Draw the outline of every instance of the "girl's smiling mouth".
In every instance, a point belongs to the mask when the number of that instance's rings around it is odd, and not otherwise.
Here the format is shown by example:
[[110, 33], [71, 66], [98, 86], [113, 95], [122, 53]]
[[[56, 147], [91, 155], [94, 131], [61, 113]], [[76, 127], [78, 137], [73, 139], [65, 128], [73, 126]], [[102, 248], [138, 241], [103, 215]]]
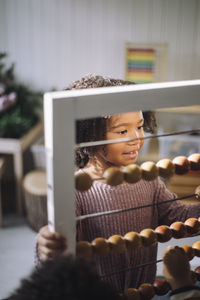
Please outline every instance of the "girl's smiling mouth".
[[135, 159], [138, 155], [138, 151], [136, 150], [132, 150], [134, 151], [125, 152], [121, 154], [127, 159]]

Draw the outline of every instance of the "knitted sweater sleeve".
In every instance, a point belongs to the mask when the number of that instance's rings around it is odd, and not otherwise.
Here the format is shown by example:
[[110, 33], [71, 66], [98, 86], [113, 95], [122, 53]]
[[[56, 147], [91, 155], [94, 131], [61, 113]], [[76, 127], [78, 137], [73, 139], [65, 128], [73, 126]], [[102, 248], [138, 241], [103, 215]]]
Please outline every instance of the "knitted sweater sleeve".
[[172, 199], [177, 198], [177, 195], [172, 193], [168, 190], [163, 182], [159, 179], [158, 178], [157, 184], [155, 181], [155, 202], [159, 204], [158, 207], [158, 220], [160, 225], [164, 224], [169, 225], [174, 222], [178, 221], [182, 221], [183, 222], [188, 218], [192, 217], [197, 218], [200, 216], [200, 203], [191, 205], [192, 204], [185, 204], [180, 201], [180, 200], [162, 204], [162, 202], [168, 200]]

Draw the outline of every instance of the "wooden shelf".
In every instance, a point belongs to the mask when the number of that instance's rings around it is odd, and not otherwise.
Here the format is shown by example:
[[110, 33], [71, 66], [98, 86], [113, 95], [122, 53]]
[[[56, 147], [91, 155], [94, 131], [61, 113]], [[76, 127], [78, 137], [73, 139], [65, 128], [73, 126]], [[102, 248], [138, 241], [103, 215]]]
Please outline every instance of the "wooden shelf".
[[[184, 175], [174, 175], [168, 180], [167, 184], [167, 188], [172, 192], [176, 193], [178, 196], [179, 197], [190, 195], [195, 193], [195, 190], [200, 183], [200, 171], [190, 171], [190, 172]], [[199, 203], [199, 200], [194, 197], [182, 200], [182, 201], [187, 204], [192, 204]]]
[[16, 185], [17, 210], [19, 215], [23, 215], [22, 191], [23, 168], [23, 152], [31, 146], [43, 133], [43, 123], [44, 122], [40, 121], [25, 135], [22, 138], [18, 139], [4, 138], [0, 138], [0, 154], [12, 154], [14, 159], [13, 158], [14, 164], [14, 173]]
[[189, 114], [187, 113], [196, 114], [200, 114], [200, 105], [197, 105], [193, 106], [188, 106], [182, 107], [168, 108], [158, 109], [155, 111], [162, 112], [169, 112], [182, 113]]
[[5, 162], [5, 161], [3, 157], [0, 157], [0, 227], [2, 227], [2, 208], [1, 193], [1, 178], [4, 170]]

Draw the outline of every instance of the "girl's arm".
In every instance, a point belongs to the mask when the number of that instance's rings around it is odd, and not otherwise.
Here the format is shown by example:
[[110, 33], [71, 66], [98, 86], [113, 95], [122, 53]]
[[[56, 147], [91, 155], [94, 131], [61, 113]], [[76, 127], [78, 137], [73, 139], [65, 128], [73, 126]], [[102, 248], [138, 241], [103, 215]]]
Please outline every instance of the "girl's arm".
[[[170, 225], [174, 222], [179, 221], [183, 222], [187, 219], [192, 217], [197, 218], [200, 216], [200, 203], [191, 205], [189, 204], [184, 204], [179, 200], [177, 201], [176, 201], [158, 205], [158, 213], [159, 223], [160, 225], [164, 224], [169, 226]], [[164, 183], [164, 181], [163, 183], [159, 177], [155, 182], [155, 201], [159, 203], [163, 201], [173, 199], [179, 197], [175, 194], [170, 192], [166, 187]]]

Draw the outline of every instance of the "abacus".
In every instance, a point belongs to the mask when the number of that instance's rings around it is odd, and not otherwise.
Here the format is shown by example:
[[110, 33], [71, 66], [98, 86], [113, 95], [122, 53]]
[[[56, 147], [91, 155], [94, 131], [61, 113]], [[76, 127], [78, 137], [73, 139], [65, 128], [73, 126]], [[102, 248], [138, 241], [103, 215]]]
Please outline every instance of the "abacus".
[[[68, 251], [74, 254], [76, 249], [75, 236], [75, 211], [74, 198], [75, 181], [78, 187], [77, 178], [74, 180], [74, 157], [75, 137], [75, 121], [81, 119], [140, 110], [152, 110], [160, 108], [183, 106], [192, 105], [199, 104], [200, 84], [200, 80], [192, 80], [194, 81], [171, 82], [135, 85], [82, 90], [78, 90], [48, 93], [44, 97], [45, 129], [45, 142], [47, 157], [48, 208], [48, 221], [51, 230], [56, 231], [67, 237], [68, 243]], [[135, 241], [133, 237], [134, 233], [127, 233], [127, 237], [114, 236], [109, 238], [108, 242], [103, 239], [89, 243], [79, 243], [78, 247], [78, 251], [87, 255], [92, 255], [93, 251], [111, 251], [123, 251], [129, 245]], [[148, 166], [141, 166], [138, 172], [139, 176], [146, 176], [146, 180], [151, 180], [153, 176], [161, 175], [161, 167], [157, 164], [148, 164]], [[155, 230], [149, 230], [145, 233], [135, 234], [141, 242], [147, 246], [152, 243], [159, 241], [159, 229]], [[176, 229], [163, 228], [169, 236], [176, 232]], [[120, 170], [115, 170], [121, 174], [121, 178], [128, 178], [129, 171], [120, 172]], [[172, 163], [168, 162], [171, 166], [166, 170], [173, 172], [176, 162]], [[185, 224], [177, 224], [185, 228], [187, 226], [196, 228], [197, 225], [192, 226]], [[199, 187], [193, 194], [199, 197]], [[191, 166], [186, 157], [185, 165]], [[109, 180], [110, 173], [104, 177]], [[193, 220], [192, 222], [200, 224], [198, 220]], [[199, 158], [197, 158], [197, 165], [199, 165]], [[178, 174], [179, 167], [175, 169]], [[88, 186], [93, 183], [89, 178], [90, 182]], [[189, 247], [191, 252], [194, 247]], [[147, 233], [149, 238], [145, 238]], [[104, 247], [100, 246], [104, 243]], [[112, 246], [107, 247], [108, 244]]]

